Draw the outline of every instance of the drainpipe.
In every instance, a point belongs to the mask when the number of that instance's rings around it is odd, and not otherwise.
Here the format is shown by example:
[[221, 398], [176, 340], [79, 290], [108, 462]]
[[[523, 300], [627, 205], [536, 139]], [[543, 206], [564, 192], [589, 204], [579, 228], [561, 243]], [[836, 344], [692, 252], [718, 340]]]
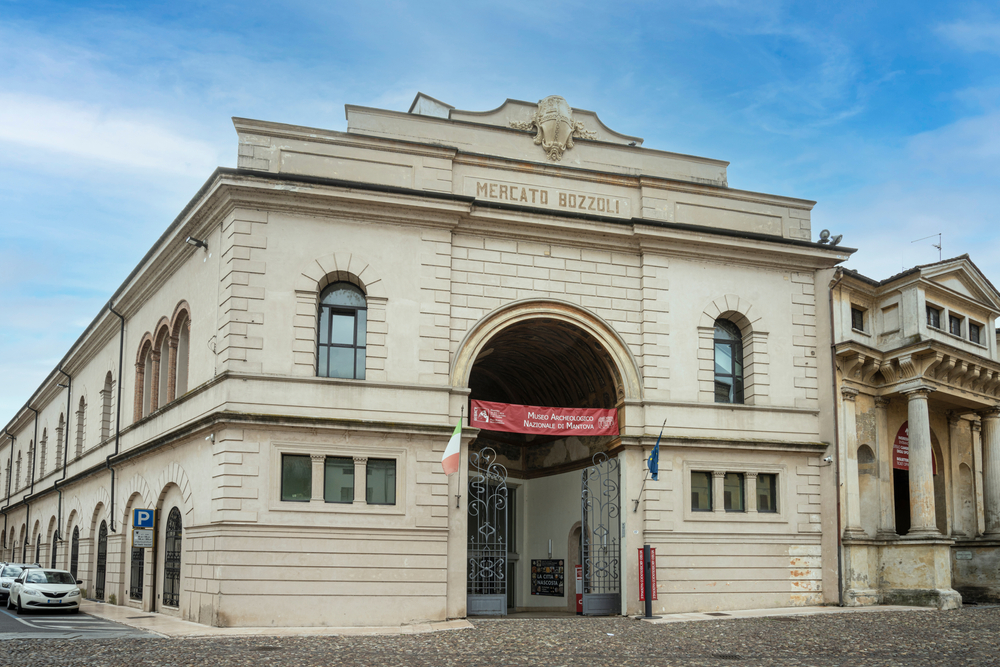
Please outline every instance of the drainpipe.
[[[11, 440], [11, 444], [10, 459], [8, 467], [6, 495], [7, 499], [7, 504], [2, 511], [4, 515], [4, 541], [6, 539], [8, 524], [8, 513], [11, 503], [11, 485], [13, 473], [13, 455], [16, 443], [16, 438], [5, 426], [4, 432]], [[11, 545], [12, 554], [13, 556], [13, 545]]]
[[65, 433], [63, 465], [63, 473], [61, 478], [55, 481], [53, 487], [58, 491], [58, 501], [57, 524], [54, 539], [63, 542], [61, 530], [62, 522], [62, 510], [63, 492], [59, 487], [60, 483], [65, 481], [67, 473], [69, 438], [70, 411], [72, 406], [72, 376], [64, 371], [61, 365], [56, 368], [61, 373], [67, 377], [67, 404], [65, 426]]
[[843, 270], [838, 268], [836, 274], [836, 279], [829, 289], [829, 300], [831, 343], [831, 356], [834, 409], [834, 463], [837, 518], [838, 594], [838, 600], [839, 606], [844, 607], [843, 592], [844, 588], [843, 575], [843, 557], [841, 511], [839, 427], [839, 404], [837, 387], [836, 334], [834, 324], [833, 292], [843, 279]]
[[[31, 456], [31, 468], [30, 472], [31, 478], [29, 496], [33, 495], [35, 462], [37, 458], [38, 446], [38, 425], [37, 423], [38, 411], [29, 405], [25, 406], [34, 413], [34, 438]], [[25, 563], [28, 562], [26, 558], [27, 554], [27, 545], [30, 540], [30, 518], [31, 506], [30, 502], [25, 501], [26, 511], [26, 529], [25, 538], [22, 547], [22, 557], [21, 562]]]
[[120, 342], [118, 372], [116, 418], [115, 445], [114, 452], [106, 457], [106, 467], [111, 473], [111, 493], [110, 504], [111, 516], [110, 527], [112, 533], [117, 532], [115, 526], [115, 471], [111, 464], [111, 459], [119, 453], [120, 445], [120, 427], [122, 394], [123, 390], [122, 383], [122, 374], [125, 328], [125, 318], [113, 309], [113, 302], [109, 300], [108, 305], [109, 311], [120, 319]]

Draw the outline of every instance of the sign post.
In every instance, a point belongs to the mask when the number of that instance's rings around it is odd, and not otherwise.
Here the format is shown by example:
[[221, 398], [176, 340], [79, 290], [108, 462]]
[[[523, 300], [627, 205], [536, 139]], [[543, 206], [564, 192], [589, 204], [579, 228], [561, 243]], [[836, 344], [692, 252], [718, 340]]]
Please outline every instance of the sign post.
[[150, 548], [154, 547], [155, 541], [155, 514], [156, 510], [150, 509], [137, 509], [133, 509], [132, 532], [132, 548]]
[[642, 618], [655, 619], [662, 617], [652, 615], [652, 601], [658, 599], [656, 580], [655, 550], [648, 545], [638, 550], [639, 568], [639, 600], [645, 602], [644, 608], [645, 614]]
[[576, 565], [575, 568], [576, 590], [576, 615], [582, 615], [583, 611], [583, 565]]

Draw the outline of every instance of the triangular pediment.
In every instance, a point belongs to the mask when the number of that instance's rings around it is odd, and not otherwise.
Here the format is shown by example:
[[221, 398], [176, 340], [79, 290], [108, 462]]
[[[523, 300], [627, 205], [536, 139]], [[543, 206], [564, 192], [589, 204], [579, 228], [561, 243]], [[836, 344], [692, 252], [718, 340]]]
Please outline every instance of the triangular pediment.
[[945, 262], [921, 268], [921, 276], [929, 281], [980, 303], [985, 307], [995, 311], [1000, 310], [1000, 296], [995, 289], [969, 259], [963, 257], [949, 262]]

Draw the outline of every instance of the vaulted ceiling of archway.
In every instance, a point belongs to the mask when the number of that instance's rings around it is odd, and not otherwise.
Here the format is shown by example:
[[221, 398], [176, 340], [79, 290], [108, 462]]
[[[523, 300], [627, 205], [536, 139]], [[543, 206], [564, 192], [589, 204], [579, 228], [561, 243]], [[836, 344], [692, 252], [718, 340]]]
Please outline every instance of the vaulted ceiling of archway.
[[471, 399], [551, 407], [569, 407], [614, 408], [617, 400], [616, 370], [612, 361], [595, 338], [574, 326], [554, 319], [539, 319], [518, 323], [505, 329], [490, 340], [475, 362], [470, 377]]

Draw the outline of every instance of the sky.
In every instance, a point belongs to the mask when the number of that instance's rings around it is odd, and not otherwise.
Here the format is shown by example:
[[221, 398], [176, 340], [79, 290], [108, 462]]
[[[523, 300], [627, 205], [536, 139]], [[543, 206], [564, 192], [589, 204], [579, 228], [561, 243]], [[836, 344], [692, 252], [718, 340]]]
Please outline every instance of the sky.
[[942, 234], [943, 258], [967, 253], [993, 283], [1000, 285], [1000, 10], [996, 3], [711, 1], [523, 2], [270, 1], [67, 2], [0, 0], [0, 313], [0, 423], [14, 416], [216, 166], [235, 167], [237, 151], [233, 115], [345, 131], [345, 103], [406, 111], [418, 90], [466, 111], [495, 109], [507, 98], [534, 101], [556, 93], [577, 108], [593, 110], [617, 132], [644, 137], [644, 147], [727, 160], [730, 187], [815, 200], [812, 228], [843, 235], [842, 245], [860, 249], [846, 265], [878, 280], [909, 266], [938, 260], [937, 234]]

